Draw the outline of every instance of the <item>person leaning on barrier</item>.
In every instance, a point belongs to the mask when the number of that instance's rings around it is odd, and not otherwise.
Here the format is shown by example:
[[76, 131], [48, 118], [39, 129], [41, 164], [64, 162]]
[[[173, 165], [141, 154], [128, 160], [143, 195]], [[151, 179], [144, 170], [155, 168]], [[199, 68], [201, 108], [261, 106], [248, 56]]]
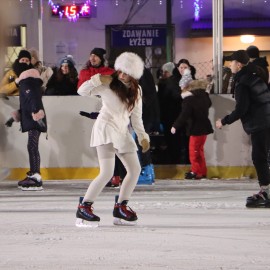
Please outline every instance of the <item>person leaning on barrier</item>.
[[13, 64], [11, 69], [7, 71], [1, 81], [0, 86], [0, 94], [10, 96], [18, 96], [19, 94], [19, 90], [18, 86], [15, 81], [19, 76], [24, 69], [25, 63], [29, 63], [30, 65], [31, 57], [29, 51], [25, 50], [21, 50], [19, 53], [18, 57]]
[[78, 73], [75, 67], [75, 63], [72, 56], [68, 55], [61, 59], [59, 68], [55, 68], [53, 74], [49, 80], [47, 84], [47, 89], [46, 87], [45, 95], [77, 95], [77, 94]]
[[111, 75], [114, 71], [112, 68], [105, 66], [105, 60], [104, 55], [106, 54], [106, 50], [102, 48], [94, 48], [90, 53], [89, 59], [86, 63], [84, 67], [79, 73], [79, 79], [77, 88], [79, 88], [84, 82], [88, 80], [94, 75], [100, 73], [98, 74], [107, 75]]
[[39, 59], [38, 52], [36, 49], [32, 48], [28, 50], [30, 51], [31, 57], [31, 62], [35, 69], [36, 69], [39, 71], [41, 78], [43, 82], [42, 88], [43, 92], [45, 92], [47, 84], [49, 80], [53, 74], [53, 71], [51, 67], [47, 67], [43, 65], [43, 64]]
[[223, 118], [216, 121], [216, 127], [220, 129], [225, 125], [229, 125], [240, 119], [246, 133], [251, 136], [252, 156], [252, 160], [257, 173], [260, 191], [256, 194], [247, 198], [246, 207], [254, 208], [261, 207], [270, 207], [269, 187], [270, 181], [270, 173], [267, 161], [267, 156], [270, 143], [270, 91], [267, 84], [263, 80], [257, 73], [256, 65], [249, 61], [249, 56], [245, 50], [238, 50], [225, 60], [231, 61], [230, 67], [234, 75], [235, 89], [234, 89], [236, 104], [234, 110]]

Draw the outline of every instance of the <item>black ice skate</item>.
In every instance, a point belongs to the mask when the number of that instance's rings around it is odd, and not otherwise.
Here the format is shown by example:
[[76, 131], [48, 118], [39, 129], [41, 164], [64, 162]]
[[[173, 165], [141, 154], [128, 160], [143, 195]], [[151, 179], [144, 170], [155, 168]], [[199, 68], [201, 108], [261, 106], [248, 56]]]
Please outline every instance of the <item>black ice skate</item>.
[[29, 171], [29, 172], [26, 173], [27, 176], [22, 180], [21, 179], [18, 183], [18, 188], [22, 189], [21, 188], [22, 184], [23, 184], [28, 181], [25, 181], [29, 179], [27, 178], [33, 174]]
[[21, 187], [21, 190], [26, 191], [39, 191], [43, 190], [42, 183], [41, 175], [37, 173], [30, 175], [28, 175], [28, 177], [18, 183], [18, 187]]
[[254, 194], [253, 196], [247, 197], [246, 206], [248, 208], [270, 208], [270, 200], [268, 195], [267, 192], [261, 190], [258, 194]]
[[195, 173], [191, 171], [186, 173], [185, 174], [185, 179], [188, 180], [198, 180], [202, 179], [202, 176], [200, 176]]
[[125, 200], [121, 203], [117, 203], [118, 196], [116, 196], [116, 201], [113, 212], [114, 220], [113, 224], [116, 225], [130, 225], [132, 226], [137, 224], [136, 220], [138, 219], [136, 214], [131, 208], [127, 206], [128, 201], [126, 200]]
[[100, 219], [100, 218], [93, 213], [93, 211], [92, 202], [86, 202], [82, 203], [83, 199], [83, 197], [80, 197], [79, 202], [78, 209], [76, 215], [76, 226], [79, 227], [94, 227], [92, 228], [98, 227]]

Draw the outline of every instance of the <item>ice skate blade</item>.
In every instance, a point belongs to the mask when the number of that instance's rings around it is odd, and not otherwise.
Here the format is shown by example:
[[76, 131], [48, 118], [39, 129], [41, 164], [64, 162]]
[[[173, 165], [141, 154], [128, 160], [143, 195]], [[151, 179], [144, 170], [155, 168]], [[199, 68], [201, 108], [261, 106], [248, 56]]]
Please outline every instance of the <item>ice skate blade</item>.
[[250, 208], [254, 209], [259, 208], [270, 208], [270, 203], [266, 203], [265, 205], [265, 203], [261, 204], [248, 204], [247, 202], [246, 207], [246, 208]]
[[89, 221], [78, 218], [76, 220], [75, 226], [76, 224], [76, 227], [83, 228], [97, 228], [99, 226], [99, 222], [96, 221], [94, 222]]
[[122, 226], [133, 226], [137, 225], [137, 221], [127, 221], [123, 219], [118, 218], [114, 218], [113, 224], [115, 225]]
[[42, 191], [43, 189], [42, 185], [41, 187], [21, 187], [23, 186], [20, 187], [22, 191]]

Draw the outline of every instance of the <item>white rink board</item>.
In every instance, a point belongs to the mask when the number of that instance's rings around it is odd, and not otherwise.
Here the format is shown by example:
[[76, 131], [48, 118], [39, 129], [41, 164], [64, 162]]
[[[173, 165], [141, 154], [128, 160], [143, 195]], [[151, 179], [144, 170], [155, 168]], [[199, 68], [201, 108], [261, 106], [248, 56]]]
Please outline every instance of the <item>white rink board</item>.
[[[79, 115], [79, 111], [88, 111], [86, 112], [98, 111], [100, 107], [100, 100], [97, 98], [89, 98], [77, 96], [44, 96], [43, 100], [47, 116], [48, 128], [48, 140], [46, 140], [46, 135], [42, 134], [40, 140], [41, 168], [71, 168], [82, 167], [80, 168], [98, 167], [96, 150], [89, 147], [91, 131], [94, 120]], [[250, 141], [249, 137], [244, 133], [240, 121], [229, 126], [223, 127], [222, 130], [215, 130], [214, 134], [209, 135], [205, 146], [206, 158], [208, 166], [252, 166]], [[1, 130], [0, 149], [1, 153], [0, 160], [2, 167], [17, 168], [26, 168], [29, 166], [27, 148], [27, 133], [21, 133], [19, 129], [20, 127], [18, 123], [14, 123], [11, 128], [7, 128], [4, 124], [9, 117], [12, 111], [18, 109], [19, 100], [18, 97], [9, 97], [9, 100], [0, 99], [0, 120]], [[230, 112], [234, 107], [235, 102], [231, 95], [210, 95], [213, 105], [210, 111], [210, 119], [214, 127], [215, 120]]]

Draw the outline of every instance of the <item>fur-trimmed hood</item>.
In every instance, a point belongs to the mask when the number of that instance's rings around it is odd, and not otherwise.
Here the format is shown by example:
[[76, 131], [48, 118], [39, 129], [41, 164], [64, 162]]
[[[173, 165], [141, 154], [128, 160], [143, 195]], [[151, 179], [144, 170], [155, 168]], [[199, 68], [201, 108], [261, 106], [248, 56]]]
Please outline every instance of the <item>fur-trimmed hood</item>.
[[188, 86], [185, 89], [185, 91], [193, 91], [199, 89], [201, 89], [206, 90], [207, 86], [209, 83], [205, 80], [194, 80], [190, 82], [189, 82]]
[[115, 64], [114, 66], [116, 71], [119, 70], [138, 80], [139, 80], [143, 73], [144, 68], [144, 64], [141, 58], [137, 54], [130, 52], [125, 52], [121, 54], [116, 58]]
[[40, 75], [37, 69], [31, 68], [33, 69], [29, 69], [21, 73], [19, 77], [17, 82], [19, 83], [21, 81], [28, 78], [34, 78], [42, 80]]
[[206, 91], [207, 86], [209, 83], [208, 81], [204, 80], [194, 80], [190, 82], [189, 83], [184, 89], [181, 94], [182, 98], [185, 98], [189, 96], [193, 96], [204, 95]]

